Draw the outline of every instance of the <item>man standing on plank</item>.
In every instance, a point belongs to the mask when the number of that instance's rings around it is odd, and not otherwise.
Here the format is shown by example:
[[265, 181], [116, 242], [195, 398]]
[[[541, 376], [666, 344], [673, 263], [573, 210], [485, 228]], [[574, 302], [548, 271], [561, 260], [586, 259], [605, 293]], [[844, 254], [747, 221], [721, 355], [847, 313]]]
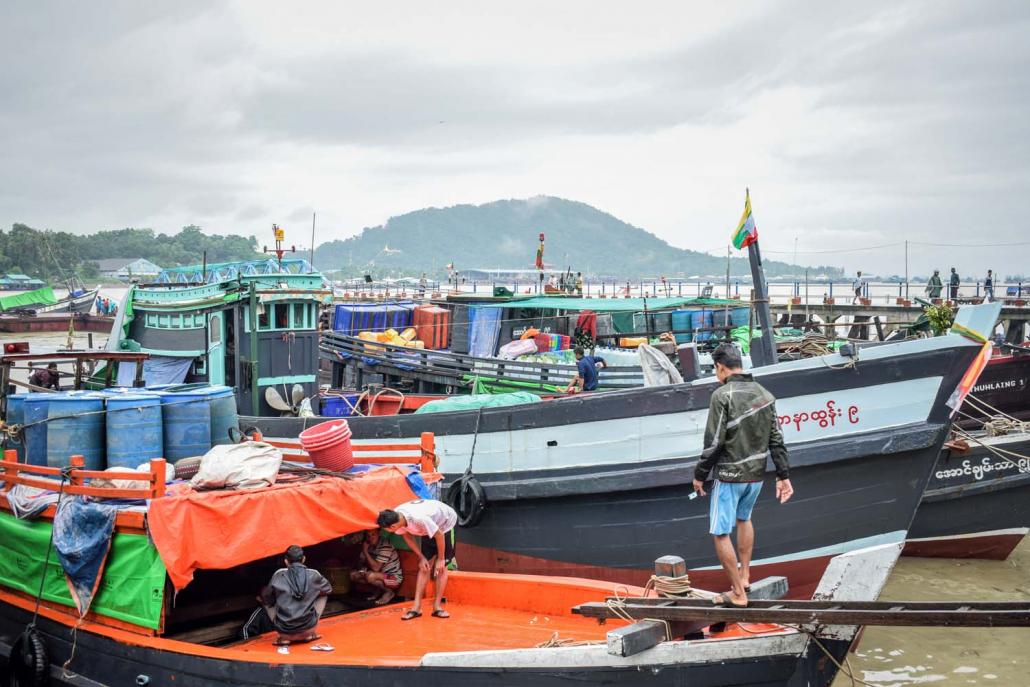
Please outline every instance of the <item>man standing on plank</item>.
[[[713, 536], [717, 555], [731, 583], [731, 590], [714, 598], [712, 603], [734, 607], [747, 607], [747, 593], [750, 588], [750, 565], [754, 542], [751, 513], [762, 487], [767, 460], [771, 457], [776, 469], [776, 495], [782, 505], [794, 494], [789, 477], [788, 455], [779, 426], [774, 396], [743, 371], [739, 350], [732, 344], [722, 344], [712, 354], [717, 379], [722, 385], [711, 398], [702, 454], [695, 471], [694, 490], [704, 497], [704, 482], [714, 479], [710, 509], [710, 532]], [[737, 525], [737, 551], [729, 537]]]
[[[414, 600], [411, 609], [402, 616], [401, 620], [410, 620], [420, 617], [422, 600], [430, 577], [435, 578], [435, 593], [432, 616], [439, 618], [449, 618], [449, 613], [442, 609], [442, 600], [447, 581], [447, 567], [454, 558], [454, 545], [453, 530], [457, 522], [457, 514], [451, 507], [441, 501], [420, 499], [402, 504], [391, 510], [383, 510], [378, 515], [377, 524], [388, 531], [402, 535], [409, 548], [419, 556], [419, 569]], [[417, 546], [413, 536], [420, 538]]]

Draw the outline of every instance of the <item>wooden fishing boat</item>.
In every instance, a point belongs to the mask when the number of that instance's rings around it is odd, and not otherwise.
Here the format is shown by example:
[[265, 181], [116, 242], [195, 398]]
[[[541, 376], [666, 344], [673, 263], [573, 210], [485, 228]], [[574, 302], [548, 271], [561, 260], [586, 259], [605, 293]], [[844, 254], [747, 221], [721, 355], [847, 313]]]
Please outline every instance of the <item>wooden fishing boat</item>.
[[996, 351], [988, 363], [972, 392], [980, 402], [977, 407], [967, 403], [962, 409], [963, 413], [956, 417], [956, 423], [963, 427], [977, 429], [999, 412], [1023, 420], [1030, 419], [1030, 349], [1020, 347], [1006, 346]]
[[99, 289], [95, 289], [88, 291], [81, 289], [71, 291], [66, 297], [60, 299], [55, 296], [51, 287], [47, 286], [36, 290], [12, 296], [0, 298], [0, 310], [6, 314], [24, 315], [28, 316], [57, 313], [88, 313], [92, 308], [96, 299]]
[[[707, 499], [690, 499], [693, 470], [700, 452], [709, 399], [717, 381], [710, 378], [674, 386], [606, 392], [525, 405], [445, 413], [353, 418], [349, 422], [356, 441], [415, 437], [424, 430], [435, 433], [444, 479], [453, 484], [469, 469], [477, 480], [464, 482], [470, 507], [459, 549], [466, 570], [582, 576], [642, 585], [655, 558], [671, 550], [684, 550], [692, 579], [714, 589], [726, 584], [710, 546]], [[989, 350], [980, 342], [956, 335], [887, 344], [860, 351], [858, 360], [835, 354], [754, 369], [756, 378], [775, 394], [780, 424], [791, 452], [792, 476], [800, 497], [781, 507], [769, 492], [758, 500], [755, 518], [765, 526], [754, 553], [755, 576], [786, 575], [794, 595], [810, 595], [833, 555], [875, 544], [903, 542], [947, 433], [952, 407], [971, 386]], [[254, 425], [287, 452], [303, 457], [297, 436], [306, 427], [325, 418], [250, 418], [240, 420]], [[959, 311], [959, 320], [976, 332], [988, 328], [997, 318], [997, 306], [976, 306]]]
[[[133, 350], [152, 354], [145, 366], [144, 377], [147, 383], [205, 382], [235, 387], [239, 411], [250, 415], [279, 414], [266, 400], [271, 396], [303, 399], [317, 394], [318, 352], [318, 319], [320, 307], [331, 300], [333, 294], [321, 275], [302, 259], [265, 260], [190, 266], [163, 270], [154, 284], [131, 286], [108, 345], [108, 350]], [[134, 376], [133, 368], [119, 369], [118, 382], [125, 384]], [[159, 369], [175, 372], [171, 376], [160, 373]]]
[[[240, 640], [238, 630], [286, 543], [336, 542], [351, 531], [372, 527], [376, 510], [412, 496], [411, 483], [399, 467], [381, 469], [351, 480], [329, 477], [253, 490], [202, 493], [165, 490], [163, 461], [152, 461], [150, 473], [110, 474], [146, 483], [138, 489], [106, 489], [84, 483], [95, 474], [72, 469], [63, 497], [148, 497], [148, 506], [125, 506], [117, 513], [110, 557], [90, 607], [82, 616], [63, 585], [61, 564], [49, 563], [41, 599], [38, 584], [50, 543], [55, 507], [49, 507], [36, 522], [14, 519], [6, 496], [0, 493], [0, 669], [12, 687], [139, 685], [257, 686], [274, 684], [451, 685], [558, 685], [573, 680], [602, 684], [828, 686], [860, 634], [857, 626], [826, 626], [807, 632], [796, 627], [773, 624], [669, 626], [670, 638], [641, 653], [617, 656], [608, 650], [607, 632], [628, 625], [618, 618], [604, 625], [572, 612], [573, 607], [617, 594], [614, 583], [564, 578], [453, 572], [447, 588], [448, 620], [425, 617], [401, 623], [401, 604], [327, 613], [318, 624], [319, 645], [295, 644], [286, 649], [273, 645], [274, 632]], [[845, 601], [876, 599], [897, 557], [900, 546], [887, 544], [835, 557], [819, 584], [820, 599]], [[50, 469], [4, 463], [8, 485], [36, 483]], [[294, 531], [298, 512], [333, 514]], [[644, 597], [646, 590], [633, 587], [621, 592]]]
[[909, 533], [903, 555], [932, 557], [1006, 559], [1025, 537], [1030, 527], [1030, 435], [1024, 432], [995, 436], [977, 432], [948, 442], [934, 469]]
[[71, 328], [78, 332], [87, 332], [106, 333], [111, 331], [114, 321], [113, 317], [70, 312], [55, 312], [39, 314], [6, 314], [0, 315], [0, 332], [13, 333], [56, 332], [66, 332]]

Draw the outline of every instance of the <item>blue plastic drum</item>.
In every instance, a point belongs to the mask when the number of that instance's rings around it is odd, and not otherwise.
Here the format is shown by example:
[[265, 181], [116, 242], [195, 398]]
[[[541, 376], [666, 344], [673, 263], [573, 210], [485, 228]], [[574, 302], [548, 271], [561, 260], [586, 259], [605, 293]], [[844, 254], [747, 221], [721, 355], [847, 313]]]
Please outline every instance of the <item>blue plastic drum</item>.
[[85, 468], [91, 470], [105, 470], [105, 438], [104, 395], [90, 392], [69, 392], [52, 395], [48, 409], [46, 463], [52, 467], [62, 467], [70, 464], [71, 455], [82, 455], [85, 460]]
[[23, 403], [23, 421], [26, 426], [23, 433], [26, 461], [30, 465], [47, 466], [47, 423], [50, 401], [61, 394], [51, 393], [33, 392], [25, 395], [25, 399]]
[[711, 338], [713, 332], [707, 331], [696, 331], [705, 328], [709, 328], [713, 326], [713, 322], [712, 311], [708, 310], [699, 310], [691, 312], [691, 321], [694, 332], [694, 341], [705, 341]]
[[239, 423], [235, 395], [232, 387], [222, 386], [210, 386], [210, 403], [211, 439], [213, 445], [233, 443], [230, 433], [230, 429], [239, 429]]
[[151, 459], [164, 457], [162, 410], [161, 398], [157, 394], [131, 393], [107, 394], [106, 407], [107, 467], [135, 468]]
[[[24, 404], [27, 394], [15, 394], [7, 397], [7, 404], [6, 423], [10, 425], [20, 425], [24, 423]], [[25, 443], [24, 436], [18, 439], [6, 439], [4, 446], [5, 449], [12, 449], [16, 451], [18, 462], [25, 462]]]
[[204, 455], [211, 448], [211, 415], [209, 394], [201, 392], [192, 391], [188, 392], [160, 392], [162, 406], [164, 456], [167, 461], [174, 462], [184, 458]]

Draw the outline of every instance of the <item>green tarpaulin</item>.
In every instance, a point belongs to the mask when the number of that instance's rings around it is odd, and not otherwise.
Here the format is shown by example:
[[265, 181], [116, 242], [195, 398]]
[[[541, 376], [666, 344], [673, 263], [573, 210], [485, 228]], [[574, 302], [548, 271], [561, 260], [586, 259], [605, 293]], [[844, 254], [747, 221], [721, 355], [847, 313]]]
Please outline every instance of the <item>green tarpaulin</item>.
[[[92, 612], [155, 630], [159, 628], [164, 594], [165, 568], [156, 550], [145, 535], [115, 534], [99, 588], [91, 607]], [[51, 526], [48, 521], [22, 521], [7, 513], [0, 513], [0, 584], [34, 596], [39, 592], [40, 577], [50, 539]], [[75, 608], [56, 551], [51, 550], [43, 592], [43, 599]]]
[[45, 286], [45, 287], [12, 296], [0, 297], [0, 311], [22, 308], [34, 305], [51, 305], [59, 302], [54, 294], [51, 286]]
[[582, 298], [550, 297], [542, 296], [494, 304], [483, 304], [485, 307], [510, 308], [528, 308], [579, 311], [584, 310], [591, 310], [595, 312], [638, 312], [671, 309], [696, 306], [714, 306], [747, 307], [748, 303], [743, 301], [712, 298]]
[[458, 411], [476, 409], [483, 407], [499, 407], [541, 402], [540, 397], [528, 392], [521, 391], [517, 392], [494, 394], [474, 394], [455, 396], [448, 398], [429, 402], [417, 409], [414, 413], [419, 414]]

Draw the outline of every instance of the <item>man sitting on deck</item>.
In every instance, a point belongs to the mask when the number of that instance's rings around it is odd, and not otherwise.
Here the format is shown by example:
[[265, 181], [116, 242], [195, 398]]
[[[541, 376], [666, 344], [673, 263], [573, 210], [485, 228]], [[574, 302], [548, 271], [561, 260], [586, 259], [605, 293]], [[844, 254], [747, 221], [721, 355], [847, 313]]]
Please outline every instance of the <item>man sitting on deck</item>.
[[[723, 343], [712, 353], [716, 376], [722, 386], [715, 390], [711, 398], [702, 454], [696, 468], [693, 482], [694, 490], [704, 497], [704, 481], [714, 478], [710, 508], [710, 532], [713, 536], [717, 555], [731, 584], [731, 590], [714, 598], [713, 603], [730, 607], [747, 607], [747, 593], [750, 589], [750, 563], [755, 541], [751, 513], [760, 492], [768, 458], [772, 458], [776, 473], [776, 494], [782, 505], [794, 494], [789, 478], [788, 455], [779, 426], [774, 396], [743, 371], [740, 353], [734, 345]], [[737, 552], [730, 538], [735, 524], [737, 528]]]
[[372, 586], [382, 591], [381, 595], [373, 595], [369, 600], [375, 599], [375, 605], [385, 605], [393, 599], [403, 580], [403, 574], [397, 550], [392, 543], [382, 536], [379, 529], [367, 530], [362, 549], [362, 568], [351, 573], [351, 581]]
[[55, 390], [60, 390], [60, 374], [57, 367], [57, 363], [48, 363], [47, 369], [37, 369], [29, 376], [28, 383], [40, 388], [47, 389], [51, 388]]
[[[391, 510], [383, 510], [378, 515], [377, 524], [391, 532], [401, 534], [411, 550], [419, 556], [419, 569], [413, 606], [402, 616], [402, 620], [411, 620], [421, 616], [421, 606], [424, 593], [431, 575], [436, 579], [432, 617], [445, 618], [450, 616], [441, 606], [447, 579], [447, 565], [453, 560], [454, 554], [453, 530], [457, 522], [457, 513], [448, 505], [440, 501], [419, 499], [402, 504]], [[420, 541], [417, 546], [412, 535], [419, 537]]]
[[294, 643], [310, 642], [321, 638], [316, 632], [317, 624], [323, 612], [332, 589], [331, 584], [317, 571], [306, 567], [304, 553], [300, 546], [292, 545], [286, 550], [284, 561], [286, 567], [275, 572], [268, 586], [264, 588], [258, 598], [279, 634], [275, 644], [282, 646]]
[[598, 371], [607, 365], [604, 359], [599, 356], [590, 356], [585, 354], [585, 350], [578, 346], [573, 350], [577, 363], [577, 373], [565, 389], [565, 393], [571, 393], [575, 390], [588, 391], [595, 391], [598, 386]]

